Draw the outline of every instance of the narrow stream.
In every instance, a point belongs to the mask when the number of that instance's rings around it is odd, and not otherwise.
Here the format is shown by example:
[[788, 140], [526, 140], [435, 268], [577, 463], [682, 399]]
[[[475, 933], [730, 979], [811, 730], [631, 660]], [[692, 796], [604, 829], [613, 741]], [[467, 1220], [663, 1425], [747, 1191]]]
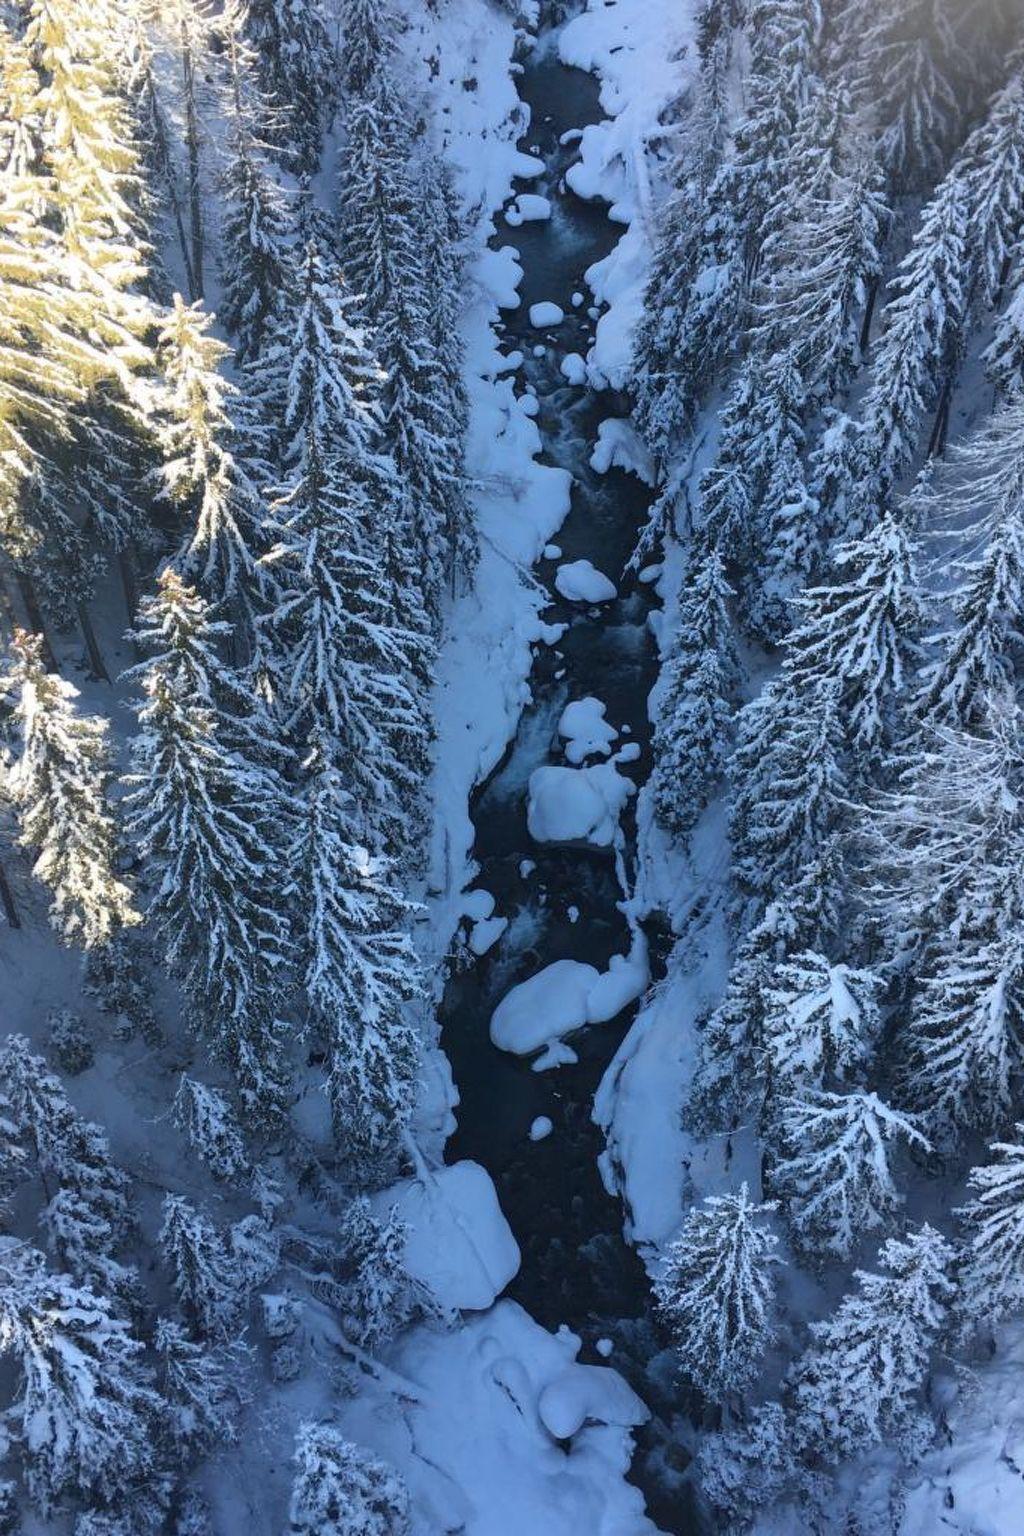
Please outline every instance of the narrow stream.
[[[524, 272], [520, 307], [505, 320], [503, 348], [525, 354], [519, 381], [536, 392], [545, 461], [567, 468], [574, 476], [571, 511], [556, 538], [561, 561], [545, 562], [537, 574], [553, 591], [545, 619], [570, 626], [556, 647], [538, 647], [530, 679], [532, 698], [506, 759], [474, 798], [476, 885], [491, 892], [510, 925], [495, 950], [449, 980], [441, 1011], [442, 1039], [460, 1094], [457, 1131], [449, 1144], [449, 1158], [473, 1158], [489, 1170], [524, 1257], [509, 1292], [538, 1321], [552, 1329], [565, 1322], [584, 1339], [583, 1359], [602, 1364], [595, 1342], [608, 1337], [616, 1346], [610, 1360], [658, 1412], [660, 1426], [641, 1438], [632, 1473], [654, 1519], [667, 1532], [696, 1530], [686, 1499], [668, 1490], [659, 1470], [666, 1452], [665, 1418], [678, 1406], [661, 1370], [653, 1402], [647, 1364], [665, 1347], [651, 1315], [649, 1282], [640, 1259], [622, 1237], [623, 1207], [604, 1190], [597, 1165], [605, 1140], [591, 1118], [594, 1094], [636, 1010], [570, 1038], [579, 1064], [537, 1074], [528, 1062], [493, 1048], [487, 1031], [492, 1011], [509, 989], [556, 960], [574, 959], [605, 970], [612, 955], [626, 953], [631, 942], [613, 850], [535, 844], [527, 831], [527, 782], [535, 767], [565, 761], [556, 733], [560, 714], [569, 701], [593, 695], [607, 706], [606, 720], [641, 748], [638, 761], [620, 767], [640, 785], [650, 772], [647, 699], [656, 677], [656, 658], [648, 627], [649, 589], [620, 577], [648, 507], [649, 493], [636, 478], [616, 470], [599, 477], [588, 466], [600, 421], [627, 412], [625, 400], [566, 384], [559, 365], [570, 351], [586, 355], [595, 329], [583, 272], [610, 251], [619, 236], [603, 205], [584, 203], [564, 186], [564, 174], [578, 154], [572, 131], [603, 118], [595, 77], [562, 65], [545, 37], [517, 82], [531, 120], [520, 147], [545, 161], [545, 174], [522, 188], [551, 198], [552, 219], [499, 229], [495, 244], [516, 246]], [[587, 558], [619, 586], [618, 599], [589, 610], [563, 601], [552, 588], [557, 563]], [[567, 319], [549, 334], [530, 327], [529, 306], [547, 299], [563, 307]], [[529, 1139], [530, 1124], [541, 1115], [553, 1120], [553, 1133], [537, 1143]], [[630, 811], [623, 818], [628, 871], [636, 843]]]

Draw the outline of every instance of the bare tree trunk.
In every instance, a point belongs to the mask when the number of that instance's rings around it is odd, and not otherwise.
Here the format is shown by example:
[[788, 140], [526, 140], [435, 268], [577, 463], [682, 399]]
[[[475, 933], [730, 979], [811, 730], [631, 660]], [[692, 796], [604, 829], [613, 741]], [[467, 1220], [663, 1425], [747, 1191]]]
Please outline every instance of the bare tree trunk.
[[43, 654], [48, 670], [55, 672], [60, 671], [46, 631], [42, 613], [31, 577], [23, 571], [17, 571], [18, 588], [25, 611], [29, 628], [41, 638]]
[[21, 923], [4, 865], [0, 858], [0, 903], [3, 907], [10, 928], [17, 930], [21, 928]]
[[183, 14], [181, 26], [183, 85], [186, 119], [186, 142], [188, 157], [188, 172], [191, 236], [191, 275], [195, 298], [204, 300], [204, 247], [200, 160], [200, 135], [196, 108], [195, 61], [187, 18]]
[[91, 670], [95, 677], [109, 684], [111, 680], [99, 647], [90, 615], [84, 602], [75, 604], [78, 620], [86, 646]]
[[860, 348], [862, 356], [867, 352], [870, 341], [871, 330], [878, 291], [878, 282], [877, 278], [872, 281], [868, 292], [866, 308], [860, 335]]
[[118, 554], [119, 567], [127, 615], [130, 623], [134, 625], [138, 604], [138, 584], [133, 553], [130, 548], [122, 548]]
[[948, 434], [952, 389], [952, 379], [948, 374], [942, 385], [935, 419], [927, 451], [927, 458], [938, 457], [944, 453]]

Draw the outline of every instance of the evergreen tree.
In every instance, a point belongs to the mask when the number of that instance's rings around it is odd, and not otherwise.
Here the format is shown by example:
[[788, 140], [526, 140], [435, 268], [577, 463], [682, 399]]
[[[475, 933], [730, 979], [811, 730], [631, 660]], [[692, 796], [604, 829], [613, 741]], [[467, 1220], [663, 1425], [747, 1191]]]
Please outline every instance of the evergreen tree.
[[294, 1478], [290, 1509], [289, 1536], [408, 1536], [411, 1526], [409, 1493], [398, 1476], [390, 1467], [348, 1441], [332, 1425], [308, 1421], [300, 1426], [296, 1441]]
[[106, 1136], [100, 1127], [82, 1118], [73, 1108], [59, 1079], [48, 1070], [42, 1057], [33, 1055], [24, 1036], [10, 1035], [0, 1048], [0, 1091], [6, 1113], [5, 1131], [11, 1139], [6, 1152], [7, 1178], [21, 1177], [26, 1171], [26, 1156], [38, 1171], [48, 1201], [40, 1218], [52, 1249], [61, 1263], [81, 1282], [127, 1299], [133, 1297], [137, 1276], [114, 1257], [132, 1227], [128, 1178], [112, 1160]]
[[143, 604], [137, 641], [153, 654], [142, 670], [144, 701], [139, 710], [140, 732], [133, 744], [134, 771], [128, 779], [131, 828], [157, 886], [149, 910], [166, 942], [169, 962], [182, 977], [196, 1023], [233, 1069], [247, 1112], [273, 1117], [279, 1109], [285, 1080], [280, 1027], [274, 1015], [275, 976], [288, 955], [286, 923], [273, 894], [274, 850], [280, 837], [281, 801], [275, 777], [257, 761], [237, 755], [225, 742], [221, 715], [213, 705], [213, 682], [208, 676], [196, 687], [195, 662], [203, 658], [214, 631], [208, 606], [168, 568], [161, 577], [157, 594]]
[[168, 1194], [163, 1203], [163, 1221], [159, 1237], [162, 1254], [171, 1272], [175, 1294], [192, 1327], [203, 1337], [225, 1337], [238, 1325], [245, 1293], [222, 1235], [215, 1226], [182, 1196]]
[[372, 1350], [389, 1341], [417, 1316], [437, 1309], [423, 1287], [412, 1280], [405, 1266], [405, 1246], [407, 1230], [393, 1207], [383, 1219], [376, 1217], [366, 1197], [357, 1197], [346, 1209], [339, 1236], [348, 1275], [344, 1288], [344, 1326], [347, 1334], [360, 1346]]
[[969, 235], [973, 253], [981, 265], [980, 284], [982, 299], [991, 305], [1002, 292], [1008, 277], [1014, 251], [1021, 234], [1024, 200], [1024, 55], [1019, 55], [1006, 83], [996, 92], [983, 121], [967, 139], [959, 158], [969, 190]]
[[27, 1483], [33, 1500], [45, 1518], [68, 1495], [107, 1505], [134, 1491], [150, 1477], [154, 1463], [154, 1430], [162, 1405], [139, 1358], [143, 1346], [131, 1337], [127, 1323], [113, 1315], [109, 1302], [61, 1274], [47, 1273], [41, 1253], [8, 1238], [0, 1254], [0, 1349], [16, 1358], [20, 1377], [10, 1418], [25, 1446]]
[[800, 688], [832, 684], [839, 690], [846, 740], [860, 756], [874, 754], [891, 742], [893, 718], [907, 681], [918, 669], [920, 658], [919, 638], [922, 616], [913, 552], [906, 530], [889, 513], [865, 537], [844, 544], [832, 554], [837, 579], [832, 586], [811, 588], [798, 601], [805, 617], [787, 640], [787, 669]]
[[747, 629], [770, 644], [779, 643], [791, 628], [797, 591], [804, 585], [821, 551], [818, 525], [819, 505], [808, 489], [796, 437], [783, 437], [758, 508], [756, 523], [760, 560], [748, 583], [749, 593], [744, 610]]
[[349, 95], [362, 96], [366, 94], [377, 72], [390, 61], [396, 46], [397, 21], [388, 0], [341, 0], [339, 14], [342, 45], [340, 56], [342, 86]]
[[304, 810], [289, 857], [300, 920], [298, 939], [306, 998], [312, 1020], [328, 1044], [328, 1089], [336, 1131], [344, 1152], [370, 1177], [385, 1165], [410, 1114], [418, 1056], [418, 1041], [409, 1017], [409, 1004], [421, 991], [417, 957], [404, 925], [412, 908], [396, 889], [388, 862], [349, 840], [346, 829], [353, 819], [352, 803], [340, 774], [323, 751], [315, 748], [309, 765]]
[[938, 654], [927, 671], [921, 706], [927, 717], [954, 726], [972, 724], [984, 715], [987, 697], [1014, 682], [1024, 653], [1024, 628], [1020, 619], [1024, 602], [1024, 400], [1012, 400], [997, 410], [967, 442], [954, 448], [950, 461], [918, 492], [919, 509], [955, 543], [945, 584], [952, 607], [952, 626], [933, 638]]
[[327, 16], [321, 0], [247, 0], [247, 33], [260, 68], [262, 87], [281, 115], [281, 125], [274, 135], [284, 159], [301, 170], [314, 171], [319, 160], [323, 131], [331, 111], [339, 60], [331, 40]]
[[962, 114], [961, 73], [964, 61], [957, 36], [954, 0], [887, 0], [886, 4], [863, 7], [860, 47], [872, 79], [871, 91], [878, 120], [880, 152], [892, 178], [901, 190], [919, 188], [940, 173], [950, 147], [955, 141]]
[[191, 1147], [217, 1179], [236, 1180], [248, 1170], [249, 1163], [241, 1130], [232, 1106], [222, 1092], [183, 1073], [172, 1106], [173, 1121], [187, 1138]]
[[870, 1058], [880, 1031], [877, 997], [881, 984], [875, 973], [832, 963], [816, 951], [801, 951], [780, 964], [773, 972], [765, 996], [765, 1045], [774, 1089], [784, 1091], [803, 1086], [817, 1087], [856, 1076]]
[[1005, 397], [1013, 397], [1024, 384], [1024, 261], [1019, 258], [1011, 264], [1007, 282], [1008, 300], [997, 320], [993, 339], [983, 355], [990, 375], [1000, 394]]
[[758, 1405], [743, 1424], [705, 1437], [697, 1458], [701, 1492], [722, 1516], [732, 1522], [727, 1528], [730, 1533], [749, 1529], [760, 1512], [793, 1495], [818, 1507], [829, 1490], [823, 1478], [802, 1466], [795, 1452], [787, 1414], [779, 1403], [768, 1402]]
[[930, 1143], [919, 1133], [913, 1120], [889, 1108], [872, 1092], [838, 1094], [818, 1091], [785, 1101], [779, 1109], [778, 1128], [783, 1156], [773, 1170], [772, 1183], [785, 1198], [787, 1214], [803, 1250], [816, 1255], [822, 1250], [846, 1258], [862, 1235], [883, 1225], [898, 1207], [901, 1198], [890, 1166], [889, 1145], [900, 1141], [928, 1152]]
[[839, 724], [837, 688], [830, 684], [803, 692], [785, 679], [769, 683], [758, 697], [740, 712], [737, 746], [732, 761], [733, 794], [730, 820], [739, 891], [761, 903], [788, 896], [820, 872], [815, 866], [838, 830], [845, 787], [837, 756]]
[[238, 1437], [236, 1418], [243, 1397], [237, 1380], [246, 1355], [240, 1345], [196, 1344], [177, 1323], [161, 1317], [157, 1323], [154, 1338], [160, 1391], [165, 1407], [164, 1429], [179, 1460], [188, 1460], [206, 1453], [215, 1447], [234, 1444]]
[[846, 1296], [831, 1319], [810, 1325], [813, 1341], [791, 1372], [792, 1432], [797, 1449], [832, 1462], [859, 1455], [878, 1445], [896, 1446], [907, 1453], [926, 1445], [933, 1429], [918, 1409], [917, 1398], [927, 1374], [930, 1351], [941, 1333], [953, 1287], [948, 1276], [953, 1253], [947, 1241], [926, 1225], [903, 1240], [885, 1242], [879, 1256], [885, 1273], [854, 1272], [860, 1289]]
[[[974, 1198], [958, 1212], [966, 1238], [966, 1250], [960, 1272], [961, 1291], [960, 1304], [968, 1320], [994, 1322], [1021, 1309], [1024, 1304], [1024, 1147], [1018, 1142], [999, 1142], [991, 1145], [992, 1163], [971, 1169], [968, 1182]], [[1018, 1138], [1024, 1137], [1024, 1125], [1015, 1126]]]
[[218, 17], [218, 28], [224, 40], [228, 75], [225, 105], [229, 128], [222, 182], [225, 206], [222, 222], [221, 270], [223, 294], [219, 317], [236, 338], [236, 357], [240, 364], [259, 354], [266, 333], [283, 314], [285, 297], [292, 285], [291, 225], [282, 193], [268, 166], [264, 137], [273, 127], [275, 109], [263, 98], [256, 83], [257, 59], [243, 36], [247, 13], [239, 0], [230, 0]]
[[664, 1271], [655, 1283], [655, 1292], [660, 1309], [675, 1338], [684, 1373], [700, 1391], [716, 1402], [742, 1392], [753, 1378], [772, 1335], [771, 1314], [775, 1290], [772, 1268], [781, 1262], [777, 1254], [778, 1239], [763, 1225], [762, 1217], [776, 1207], [752, 1202], [745, 1183], [738, 1195], [710, 1196], [689, 1211], [680, 1233], [667, 1251]]
[[721, 555], [714, 549], [685, 577], [671, 650], [664, 664], [662, 692], [653, 747], [656, 765], [653, 782], [654, 804], [660, 820], [675, 835], [685, 839], [695, 824], [725, 766], [731, 705], [738, 679], [738, 668], [727, 601], [733, 595], [725, 580]]
[[106, 944], [119, 929], [138, 921], [129, 888], [116, 876], [117, 838], [113, 815], [105, 794], [110, 774], [106, 720], [76, 713], [77, 689], [44, 667], [42, 639], [18, 630], [14, 638], [15, 668], [10, 681], [19, 692], [13, 713], [21, 735], [21, 755], [7, 774], [7, 787], [19, 814], [21, 845], [36, 851], [32, 870], [51, 895], [51, 922], [64, 942], [89, 949]]
[[908, 254], [900, 264], [885, 317], [885, 326], [873, 364], [871, 383], [862, 406], [873, 470], [869, 488], [884, 499], [909, 467], [918, 446], [921, 423], [925, 413], [941, 400], [945, 407], [961, 357], [966, 313], [969, 243], [967, 192], [957, 169], [945, 178], [923, 213]]
[[218, 370], [230, 353], [228, 348], [208, 333], [212, 319], [199, 304], [188, 306], [175, 294], [172, 312], [160, 338], [160, 351], [167, 387], [161, 445], [163, 462], [158, 480], [163, 495], [184, 509], [190, 527], [174, 562], [183, 579], [201, 583], [203, 592], [214, 604], [224, 604], [252, 628], [252, 607], [261, 581], [257, 559], [261, 508], [258, 493], [231, 451], [233, 425], [227, 410], [234, 391]]

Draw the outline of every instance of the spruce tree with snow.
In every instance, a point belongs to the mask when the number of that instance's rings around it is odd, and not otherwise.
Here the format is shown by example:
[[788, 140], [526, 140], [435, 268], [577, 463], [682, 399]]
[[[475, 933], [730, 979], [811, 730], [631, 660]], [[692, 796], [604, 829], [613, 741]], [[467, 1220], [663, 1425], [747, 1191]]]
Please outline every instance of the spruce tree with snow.
[[389, 1341], [416, 1317], [436, 1310], [429, 1295], [410, 1276], [405, 1265], [405, 1246], [407, 1230], [394, 1207], [381, 1218], [376, 1215], [365, 1197], [356, 1197], [346, 1209], [339, 1232], [339, 1243], [347, 1274], [343, 1289], [343, 1325], [347, 1334], [357, 1345], [373, 1351]]
[[721, 553], [713, 548], [685, 577], [671, 650], [664, 664], [662, 692], [653, 747], [656, 765], [653, 781], [654, 802], [659, 819], [674, 835], [685, 838], [692, 830], [725, 767], [731, 706], [738, 680], [738, 666], [727, 603], [733, 595], [725, 579]]
[[283, 194], [268, 165], [264, 139], [275, 110], [262, 96], [256, 82], [258, 62], [243, 34], [247, 13], [240, 0], [230, 0], [218, 17], [217, 26], [224, 43], [228, 73], [225, 108], [229, 126], [221, 185], [225, 205], [221, 223], [222, 245], [220, 259], [223, 292], [219, 317], [236, 338], [235, 354], [240, 364], [257, 355], [267, 332], [279, 316], [293, 276], [292, 229]]
[[231, 351], [209, 333], [213, 317], [203, 311], [201, 304], [186, 305], [176, 293], [170, 315], [160, 337], [160, 353], [167, 389], [162, 403], [164, 420], [160, 443], [163, 462], [156, 481], [161, 494], [182, 508], [189, 528], [173, 563], [184, 580], [199, 583], [205, 596], [239, 618], [252, 636], [252, 611], [262, 576], [256, 561], [262, 509], [257, 491], [231, 450], [234, 429], [228, 408], [235, 391], [219, 370]]
[[956, 0], [888, 0], [883, 4], [860, 5], [859, 48], [871, 81], [870, 89], [878, 125], [880, 154], [899, 190], [920, 188], [940, 173], [961, 121], [964, 56], [957, 35]]
[[179, 1324], [163, 1317], [157, 1321], [153, 1344], [158, 1363], [158, 1385], [165, 1408], [163, 1426], [178, 1459], [187, 1462], [216, 1448], [237, 1442], [237, 1414], [244, 1397], [240, 1378], [247, 1362], [244, 1346], [194, 1342]]
[[427, 726], [412, 678], [417, 639], [396, 623], [381, 566], [378, 515], [390, 516], [370, 487], [339, 479], [313, 425], [307, 427], [299, 473], [270, 508], [270, 531], [277, 541], [267, 557], [278, 582], [278, 604], [267, 620], [274, 642], [284, 728], [296, 741], [316, 736], [345, 776], [352, 798], [346, 836], [353, 842], [405, 851], [416, 838], [416, 818], [409, 815], [419, 798], [426, 762]]
[[349, 95], [361, 96], [366, 94], [377, 72], [390, 61], [396, 47], [397, 19], [389, 0], [340, 0], [339, 13], [341, 44], [340, 57], [342, 86]]
[[172, 1117], [176, 1125], [187, 1138], [191, 1147], [216, 1178], [229, 1181], [236, 1180], [249, 1170], [249, 1162], [240, 1126], [230, 1102], [222, 1092], [183, 1073], [172, 1106]]
[[133, 1493], [150, 1479], [154, 1466], [155, 1427], [163, 1406], [140, 1359], [143, 1348], [104, 1298], [73, 1282], [67, 1275], [47, 1272], [42, 1254], [9, 1237], [0, 1248], [0, 1351], [15, 1358], [19, 1373], [9, 1422], [24, 1446], [27, 1484], [34, 1503], [45, 1518], [68, 1497], [97, 1502], [104, 1508]]
[[[969, 281], [969, 204], [963, 180], [955, 167], [940, 186], [923, 212], [910, 248], [899, 267], [885, 313], [884, 329], [873, 362], [871, 381], [862, 408], [873, 473], [862, 494], [872, 493], [885, 500], [910, 465], [918, 448], [924, 414], [938, 404], [943, 417], [962, 354]], [[941, 430], [935, 446], [942, 447]]]
[[346, 1440], [338, 1429], [327, 1423], [306, 1422], [300, 1426], [296, 1440], [295, 1469], [290, 1508], [289, 1536], [407, 1536], [411, 1528], [409, 1492], [395, 1471], [377, 1458]]
[[934, 1138], [947, 1145], [972, 1129], [990, 1132], [1004, 1123], [1014, 1104], [1014, 1090], [1024, 1057], [1024, 944], [1014, 926], [1001, 929], [1008, 918], [1013, 925], [1020, 922], [1019, 898], [1007, 911], [1001, 902], [980, 921], [974, 914], [950, 938], [940, 941], [924, 972], [904, 1030], [900, 1079], [905, 1096]]
[[989, 696], [1013, 684], [1024, 656], [1024, 425], [1024, 399], [1012, 399], [990, 416], [975, 434], [952, 450], [950, 461], [917, 491], [919, 509], [944, 535], [954, 551], [947, 564], [946, 594], [952, 608], [952, 625], [931, 640], [935, 655], [926, 673], [920, 708], [928, 718], [953, 726], [972, 725], [983, 717]]
[[115, 1256], [132, 1227], [127, 1176], [112, 1160], [107, 1139], [100, 1127], [82, 1118], [69, 1102], [62, 1083], [31, 1050], [25, 1037], [11, 1034], [0, 1048], [0, 1091], [6, 1116], [8, 1179], [22, 1178], [27, 1170], [26, 1154], [40, 1176], [48, 1200], [40, 1218], [51, 1249], [78, 1280], [124, 1298], [133, 1298], [137, 1276]]
[[772, 1188], [784, 1198], [787, 1215], [801, 1248], [809, 1255], [825, 1251], [845, 1259], [861, 1236], [884, 1225], [902, 1202], [891, 1165], [892, 1151], [901, 1143], [927, 1153], [931, 1147], [912, 1119], [888, 1107], [872, 1092], [855, 1091], [842, 1094], [814, 1090], [781, 1102], [774, 1131], [782, 1155], [771, 1171]]
[[140, 733], [133, 742], [133, 771], [127, 779], [129, 822], [155, 887], [148, 911], [165, 941], [170, 965], [182, 977], [195, 1023], [234, 1072], [247, 1113], [271, 1120], [280, 1112], [285, 1078], [281, 1027], [275, 1016], [275, 979], [288, 957], [287, 924], [275, 890], [275, 852], [281, 836], [282, 803], [276, 778], [258, 761], [240, 755], [236, 732], [224, 729], [224, 717], [212, 704], [212, 681], [197, 689], [194, 662], [207, 651], [215, 630], [209, 607], [168, 568], [161, 577], [156, 595], [143, 603], [136, 640], [152, 657], [141, 669], [144, 700], [139, 708]]
[[817, 1087], [854, 1078], [869, 1060], [881, 1032], [877, 997], [882, 983], [873, 972], [832, 963], [814, 950], [804, 950], [779, 964], [772, 974], [765, 995], [764, 1042], [773, 1089], [784, 1093], [798, 1087]]
[[201, 1336], [218, 1338], [228, 1336], [238, 1325], [245, 1294], [222, 1234], [212, 1222], [180, 1195], [167, 1195], [163, 1204], [163, 1219], [159, 1237], [160, 1249], [171, 1274], [175, 1295], [192, 1328]]
[[838, 688], [832, 683], [801, 691], [785, 678], [768, 683], [760, 695], [740, 712], [737, 744], [732, 760], [731, 829], [737, 882], [741, 893], [760, 904], [784, 897], [788, 900], [820, 872], [815, 866], [837, 834], [843, 810], [844, 782], [838, 756], [840, 724]]
[[411, 1110], [419, 1052], [416, 1033], [409, 1016], [410, 1003], [421, 994], [418, 960], [405, 926], [413, 907], [396, 889], [390, 863], [354, 841], [361, 817], [327, 748], [315, 742], [307, 765], [304, 804], [288, 860], [299, 912], [296, 939], [311, 1022], [328, 1045], [327, 1088], [340, 1149], [366, 1179], [385, 1171]]
[[1013, 397], [1024, 385], [1024, 252], [1011, 265], [1007, 280], [1007, 301], [997, 320], [992, 341], [983, 355], [988, 373], [1000, 394], [1005, 397]]
[[798, 1451], [832, 1462], [858, 1456], [879, 1445], [894, 1446], [907, 1455], [923, 1449], [933, 1434], [932, 1423], [919, 1408], [919, 1395], [927, 1375], [931, 1351], [942, 1333], [954, 1288], [949, 1277], [953, 1256], [949, 1243], [927, 1224], [901, 1240], [887, 1240], [879, 1253], [883, 1274], [855, 1271], [858, 1289], [846, 1295], [831, 1318], [811, 1325], [813, 1341], [790, 1372], [791, 1432]]
[[921, 659], [920, 636], [923, 619], [913, 548], [904, 526], [886, 513], [869, 533], [836, 549], [831, 556], [836, 578], [832, 585], [809, 588], [797, 601], [803, 617], [787, 640], [787, 670], [800, 688], [832, 684], [838, 688], [846, 740], [861, 761], [892, 745], [895, 713], [908, 682], [918, 671]]
[[263, 89], [281, 117], [272, 137], [284, 161], [300, 170], [314, 171], [320, 156], [323, 132], [334, 103], [334, 88], [339, 62], [322, 0], [246, 0], [247, 34], [260, 69]]
[[792, 626], [797, 591], [804, 585], [820, 553], [819, 505], [807, 486], [797, 439], [788, 435], [782, 438], [757, 510], [756, 535], [759, 548], [758, 567], [748, 581], [748, 599], [742, 608], [747, 629], [770, 644], [781, 642]]
[[967, 1182], [974, 1196], [958, 1213], [965, 1239], [965, 1248], [959, 1272], [960, 1288], [959, 1306], [968, 1322], [991, 1324], [1024, 1308], [1024, 1144], [1024, 1125], [1016, 1124], [1017, 1141], [994, 1143], [989, 1150], [994, 1160], [972, 1169]]
[[967, 139], [959, 157], [969, 189], [969, 234], [975, 261], [981, 264], [980, 297], [990, 306], [1004, 290], [1020, 234], [1021, 210], [1024, 204], [1024, 55], [1018, 52], [1008, 79], [995, 95], [982, 122]]
[[683, 1370], [690, 1382], [714, 1402], [742, 1393], [752, 1380], [773, 1334], [771, 1316], [775, 1294], [774, 1269], [781, 1261], [777, 1253], [778, 1241], [762, 1220], [777, 1208], [773, 1204], [759, 1205], [751, 1200], [745, 1183], [737, 1195], [708, 1196], [688, 1213], [680, 1233], [667, 1250], [664, 1268], [654, 1285], [659, 1309], [674, 1337]]
[[744, 1423], [704, 1438], [696, 1459], [701, 1493], [730, 1523], [727, 1528], [731, 1535], [752, 1528], [758, 1514], [786, 1498], [795, 1497], [818, 1506], [828, 1491], [823, 1477], [804, 1468], [795, 1452], [787, 1416], [779, 1402], [757, 1404]]
[[106, 945], [119, 930], [138, 921], [128, 886], [116, 876], [117, 830], [106, 792], [110, 774], [107, 721], [76, 712], [77, 689], [44, 666], [42, 638], [17, 630], [14, 639], [15, 666], [7, 681], [18, 692], [13, 714], [21, 740], [20, 755], [6, 773], [6, 787], [18, 813], [21, 846], [34, 851], [33, 872], [50, 893], [50, 921], [64, 942], [90, 949]]

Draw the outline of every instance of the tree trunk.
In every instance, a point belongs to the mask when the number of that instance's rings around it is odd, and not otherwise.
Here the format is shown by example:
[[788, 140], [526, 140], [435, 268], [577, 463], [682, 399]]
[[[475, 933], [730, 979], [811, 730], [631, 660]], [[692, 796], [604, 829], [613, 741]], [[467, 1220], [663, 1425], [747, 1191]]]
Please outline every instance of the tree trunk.
[[927, 458], [939, 457], [944, 453], [947, 439], [952, 392], [952, 378], [948, 374], [942, 385], [935, 419], [927, 451]]
[[101, 653], [90, 616], [84, 602], [79, 602], [76, 606], [78, 620], [86, 646], [92, 673], [96, 678], [109, 684], [111, 680]]
[[181, 27], [183, 85], [186, 119], [186, 141], [189, 170], [188, 174], [189, 188], [192, 281], [196, 299], [205, 299], [203, 266], [204, 250], [202, 202], [200, 168], [200, 138], [195, 96], [195, 63], [187, 19], [183, 17]]
[[862, 356], [867, 352], [869, 346], [871, 330], [878, 291], [878, 280], [876, 279], [871, 282], [868, 293], [866, 307], [860, 335], [860, 348]]
[[123, 592], [129, 623], [134, 625], [138, 603], [138, 585], [134, 559], [130, 548], [124, 548], [119, 551], [118, 558]]
[[17, 930], [21, 928], [21, 923], [4, 865], [0, 859], [0, 900], [10, 928]]
[[27, 573], [18, 570], [17, 577], [19, 592], [25, 609], [28, 625], [32, 632], [41, 637], [43, 654], [48, 670], [55, 672], [60, 671], [47, 635], [41, 609], [39, 605], [32, 579]]

